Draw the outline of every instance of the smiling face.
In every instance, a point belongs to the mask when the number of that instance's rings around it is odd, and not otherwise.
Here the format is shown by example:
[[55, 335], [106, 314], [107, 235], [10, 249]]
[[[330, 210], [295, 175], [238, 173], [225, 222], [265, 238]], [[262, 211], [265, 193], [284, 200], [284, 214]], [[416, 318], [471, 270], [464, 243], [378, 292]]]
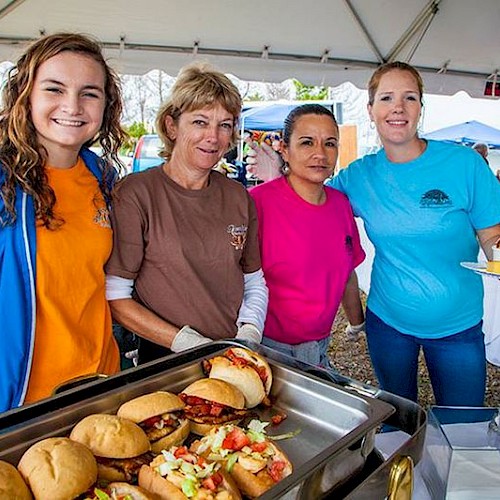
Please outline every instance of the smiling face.
[[169, 136], [175, 143], [170, 161], [172, 168], [207, 175], [228, 150], [234, 129], [234, 116], [218, 103], [216, 105], [197, 110], [183, 112], [176, 121], [170, 116], [166, 116], [166, 125]]
[[324, 181], [332, 174], [337, 160], [339, 131], [331, 116], [326, 115], [306, 114], [296, 119], [288, 144], [283, 146], [282, 154], [285, 161], [289, 163], [290, 171], [288, 176], [291, 183], [317, 184], [322, 186]]
[[393, 69], [381, 77], [373, 99], [373, 104], [367, 106], [371, 120], [374, 122], [382, 143], [386, 149], [388, 148], [401, 146], [418, 148], [419, 141], [417, 135], [417, 129], [422, 108], [421, 99], [418, 83], [410, 72], [397, 69]]
[[49, 165], [56, 167], [70, 167], [76, 163], [79, 151], [83, 144], [92, 139], [101, 127], [105, 105], [105, 74], [100, 64], [89, 56], [70, 52], [62, 52], [39, 65], [30, 97], [31, 115], [39, 143], [47, 149]]

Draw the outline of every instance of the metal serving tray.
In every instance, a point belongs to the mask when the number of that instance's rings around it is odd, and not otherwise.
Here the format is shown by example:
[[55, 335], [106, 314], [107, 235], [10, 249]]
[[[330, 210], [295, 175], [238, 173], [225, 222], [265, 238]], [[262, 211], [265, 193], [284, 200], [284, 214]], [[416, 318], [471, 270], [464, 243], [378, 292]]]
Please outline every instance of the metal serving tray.
[[[277, 408], [287, 414], [288, 418], [268, 434], [281, 434], [300, 429], [300, 433], [293, 438], [279, 442], [294, 466], [293, 474], [279, 483], [260, 498], [264, 500], [286, 497], [292, 499], [317, 499], [333, 493], [335, 489], [350, 481], [373, 460], [375, 434], [378, 426], [394, 413], [394, 406], [376, 398], [333, 383], [336, 374], [325, 376], [325, 371], [299, 363], [301, 370], [286, 363], [291, 360], [265, 348], [251, 346], [266, 356], [273, 371], [272, 395], [276, 400], [276, 406], [270, 410], [257, 410], [261, 419], [269, 420], [272, 412]], [[180, 393], [191, 382], [204, 376], [201, 367], [201, 360], [216, 355], [237, 343], [230, 341], [219, 341], [134, 368], [100, 381], [89, 383], [38, 403], [0, 414], [0, 459], [16, 464], [26, 449], [39, 440], [50, 436], [67, 435], [75, 423], [88, 414], [97, 413], [114, 413], [122, 403], [139, 395], [162, 389]], [[338, 499], [348, 495], [344, 491]], [[373, 468], [380, 467], [380, 460]]]

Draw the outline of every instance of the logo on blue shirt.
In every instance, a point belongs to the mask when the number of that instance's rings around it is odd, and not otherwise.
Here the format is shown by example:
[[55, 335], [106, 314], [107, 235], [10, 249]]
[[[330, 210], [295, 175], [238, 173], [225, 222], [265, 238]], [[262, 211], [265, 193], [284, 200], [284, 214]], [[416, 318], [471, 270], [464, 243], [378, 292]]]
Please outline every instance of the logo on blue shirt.
[[420, 203], [420, 207], [425, 208], [440, 208], [452, 206], [452, 201], [446, 193], [438, 189], [434, 189], [428, 191], [421, 196]]

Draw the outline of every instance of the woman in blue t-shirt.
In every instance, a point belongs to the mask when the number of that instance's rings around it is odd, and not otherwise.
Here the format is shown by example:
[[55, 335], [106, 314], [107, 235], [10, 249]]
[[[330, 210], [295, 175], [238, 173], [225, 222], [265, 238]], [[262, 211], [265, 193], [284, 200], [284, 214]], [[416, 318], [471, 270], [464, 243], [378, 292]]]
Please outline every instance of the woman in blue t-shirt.
[[424, 354], [437, 404], [451, 406], [481, 406], [484, 402], [486, 379], [486, 366], [482, 319], [483, 291], [481, 277], [460, 266], [460, 261], [476, 261], [480, 244], [487, 256], [491, 259], [492, 247], [500, 238], [500, 185], [482, 158], [469, 148], [418, 138], [417, 129], [422, 109], [423, 85], [421, 75], [407, 63], [393, 62], [379, 67], [371, 77], [368, 87], [368, 112], [377, 130], [383, 147], [379, 152], [357, 160], [328, 183], [348, 195], [355, 215], [363, 219], [366, 231], [375, 248], [370, 292], [368, 297], [365, 328], [371, 359], [382, 389], [417, 401], [418, 358], [421, 347]]

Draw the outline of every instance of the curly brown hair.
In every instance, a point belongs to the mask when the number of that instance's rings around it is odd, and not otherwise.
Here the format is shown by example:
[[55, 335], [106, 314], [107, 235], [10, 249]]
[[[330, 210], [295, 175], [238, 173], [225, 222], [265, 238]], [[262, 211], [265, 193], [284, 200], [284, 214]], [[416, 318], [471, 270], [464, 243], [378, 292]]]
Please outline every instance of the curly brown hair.
[[86, 35], [74, 33], [58, 33], [43, 37], [30, 45], [10, 71], [3, 92], [3, 106], [0, 110], [0, 167], [4, 175], [4, 180], [0, 191], [5, 207], [0, 219], [3, 224], [13, 224], [17, 217], [15, 206], [17, 186], [33, 198], [36, 217], [46, 228], [55, 229], [62, 223], [54, 214], [55, 194], [48, 183], [48, 179], [44, 166], [47, 159], [47, 152], [37, 139], [37, 134], [31, 118], [30, 98], [38, 68], [46, 61], [62, 52], [72, 52], [87, 56], [100, 63], [105, 75], [105, 106], [102, 124], [99, 131], [83, 146], [89, 146], [98, 141], [103, 151], [100, 166], [103, 174], [100, 188], [107, 202], [110, 198], [110, 187], [108, 181], [113, 175], [114, 165], [121, 166], [118, 156], [119, 149], [127, 136], [119, 124], [123, 105], [119, 78], [108, 65], [105, 60], [99, 43]]

